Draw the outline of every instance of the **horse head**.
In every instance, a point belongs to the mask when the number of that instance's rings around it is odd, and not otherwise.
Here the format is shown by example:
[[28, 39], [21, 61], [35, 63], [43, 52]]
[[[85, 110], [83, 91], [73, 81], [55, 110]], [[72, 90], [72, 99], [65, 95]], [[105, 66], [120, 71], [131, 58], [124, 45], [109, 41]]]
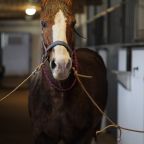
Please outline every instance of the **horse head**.
[[48, 59], [50, 69], [55, 80], [64, 80], [68, 78], [71, 71], [73, 60], [73, 56], [74, 38], [73, 30], [75, 23], [75, 19], [72, 12], [72, 4], [71, 0], [42, 0], [41, 3], [41, 23], [42, 27], [43, 45], [44, 49], [43, 53]]

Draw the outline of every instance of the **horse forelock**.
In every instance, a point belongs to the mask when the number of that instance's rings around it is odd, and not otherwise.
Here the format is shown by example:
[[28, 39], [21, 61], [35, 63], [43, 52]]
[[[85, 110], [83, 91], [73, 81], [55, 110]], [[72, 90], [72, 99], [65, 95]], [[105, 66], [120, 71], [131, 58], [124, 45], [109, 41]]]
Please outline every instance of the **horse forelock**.
[[67, 16], [72, 15], [72, 0], [44, 0], [41, 2], [42, 14], [41, 12], [42, 16], [49, 17], [49, 19], [54, 17], [59, 10], [63, 10], [62, 11], [66, 17]]
[[[41, 3], [42, 10], [41, 14], [41, 18], [42, 20], [49, 21], [49, 24], [50, 22], [52, 26], [54, 23], [54, 19], [56, 15], [59, 11], [60, 10], [62, 11], [67, 20], [66, 19], [67, 26], [72, 26], [71, 25], [71, 22], [75, 21], [75, 20], [72, 9], [72, 0], [42, 0]], [[69, 28], [67, 27], [66, 34], [67, 40], [70, 46], [73, 47], [74, 39], [73, 37], [71, 28]]]
[[67, 6], [72, 6], [72, 4], [73, 0], [41, 0], [41, 5], [43, 6], [49, 3], [56, 3], [54, 4], [58, 3], [58, 2], [67, 4]]

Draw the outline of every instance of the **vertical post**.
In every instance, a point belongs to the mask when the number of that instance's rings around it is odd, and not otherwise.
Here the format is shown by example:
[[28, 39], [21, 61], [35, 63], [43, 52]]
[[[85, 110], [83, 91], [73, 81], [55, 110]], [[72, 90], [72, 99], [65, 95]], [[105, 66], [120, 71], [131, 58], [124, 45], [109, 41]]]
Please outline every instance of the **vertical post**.
[[[107, 43], [109, 44], [110, 43], [111, 35], [111, 21], [110, 17], [111, 19], [110, 14], [109, 12], [107, 15]], [[107, 8], [111, 7], [111, 0], [107, 0]]]
[[[89, 40], [87, 41], [87, 45], [90, 46], [95, 45], [95, 25], [93, 20], [92, 22], [88, 23], [87, 26], [87, 30], [88, 34], [87, 32], [88, 36], [87, 34]], [[87, 11], [88, 13], [87, 14], [87, 18], [90, 19], [94, 16], [94, 10], [95, 10], [93, 5], [90, 4], [90, 2], [87, 2], [88, 7]]]
[[126, 37], [125, 39], [126, 33], [126, 28], [125, 30], [126, 26], [126, 0], [122, 0], [122, 15], [121, 19], [122, 29], [122, 43], [125, 43]]
[[131, 69], [132, 65], [132, 47], [127, 47], [127, 71], [131, 71], [132, 67]]
[[1, 32], [0, 34], [0, 68], [2, 65], [2, 53], [1, 40]]

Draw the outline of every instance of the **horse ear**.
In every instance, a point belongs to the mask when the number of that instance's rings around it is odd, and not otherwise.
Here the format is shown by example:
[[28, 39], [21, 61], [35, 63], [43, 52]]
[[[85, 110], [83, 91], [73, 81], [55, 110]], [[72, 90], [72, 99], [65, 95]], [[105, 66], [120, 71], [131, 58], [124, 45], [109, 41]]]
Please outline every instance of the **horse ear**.
[[72, 6], [72, 4], [73, 0], [65, 0], [65, 2], [68, 6]]

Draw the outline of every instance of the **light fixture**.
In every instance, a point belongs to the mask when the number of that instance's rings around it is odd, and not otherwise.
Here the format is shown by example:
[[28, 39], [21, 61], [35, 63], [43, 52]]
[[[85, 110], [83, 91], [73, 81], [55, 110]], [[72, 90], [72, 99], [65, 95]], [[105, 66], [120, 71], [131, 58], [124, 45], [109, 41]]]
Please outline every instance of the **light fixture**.
[[34, 6], [30, 6], [26, 8], [25, 13], [30, 16], [34, 15], [36, 12], [36, 8]]

